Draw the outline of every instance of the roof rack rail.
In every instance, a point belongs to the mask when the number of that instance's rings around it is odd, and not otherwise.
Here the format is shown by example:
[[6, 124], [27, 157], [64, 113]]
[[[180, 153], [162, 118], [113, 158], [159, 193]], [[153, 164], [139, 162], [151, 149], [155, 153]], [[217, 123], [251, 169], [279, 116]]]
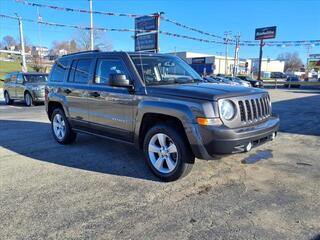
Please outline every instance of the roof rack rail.
[[61, 56], [67, 56], [79, 54], [85, 53], [96, 52], [101, 52], [101, 51], [97, 49], [95, 50], [89, 50], [77, 52], [72, 53], [63, 55]]

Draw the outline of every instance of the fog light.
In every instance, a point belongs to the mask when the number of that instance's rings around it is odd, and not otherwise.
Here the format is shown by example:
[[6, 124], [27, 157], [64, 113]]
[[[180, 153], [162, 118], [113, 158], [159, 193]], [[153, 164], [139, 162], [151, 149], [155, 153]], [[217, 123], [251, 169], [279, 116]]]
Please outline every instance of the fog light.
[[252, 143], [250, 141], [247, 146], [245, 148], [245, 152], [249, 152], [250, 151], [252, 147]]

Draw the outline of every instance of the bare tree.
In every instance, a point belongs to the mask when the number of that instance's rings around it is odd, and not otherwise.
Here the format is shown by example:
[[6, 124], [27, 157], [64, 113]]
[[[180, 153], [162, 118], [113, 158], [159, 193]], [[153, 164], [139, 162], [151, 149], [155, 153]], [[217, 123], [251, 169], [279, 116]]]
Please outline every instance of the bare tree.
[[[95, 44], [94, 49], [97, 49], [105, 51], [111, 51], [113, 47], [110, 41], [107, 40], [106, 35], [105, 33], [100, 31], [94, 30], [93, 37], [94, 35], [94, 40]], [[74, 40], [76, 44], [80, 49], [81, 50], [90, 50], [90, 32], [86, 30], [80, 30], [76, 32], [73, 40]]]
[[33, 69], [34, 71], [39, 72], [45, 72], [46, 68], [42, 63], [40, 56], [34, 56], [31, 58], [31, 62], [30, 65]]
[[285, 72], [288, 71], [298, 71], [303, 67], [303, 63], [300, 57], [299, 56], [298, 52], [294, 52], [294, 53], [287, 52], [287, 53], [280, 54], [277, 59], [285, 62], [285, 66], [284, 68]]
[[15, 38], [9, 35], [7, 35], [3, 37], [3, 42], [2, 40], [4, 47], [8, 48], [7, 49], [12, 46], [16, 46], [17, 44], [16, 40], [14, 39]]

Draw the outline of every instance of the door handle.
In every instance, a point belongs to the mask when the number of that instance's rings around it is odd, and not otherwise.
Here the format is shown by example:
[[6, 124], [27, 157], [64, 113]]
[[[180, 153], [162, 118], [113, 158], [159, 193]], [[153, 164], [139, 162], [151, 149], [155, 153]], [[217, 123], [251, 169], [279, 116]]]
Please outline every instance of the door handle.
[[89, 95], [93, 97], [100, 97], [100, 93], [96, 92], [91, 92]]
[[64, 91], [66, 94], [70, 94], [72, 91], [69, 89], [65, 89]]

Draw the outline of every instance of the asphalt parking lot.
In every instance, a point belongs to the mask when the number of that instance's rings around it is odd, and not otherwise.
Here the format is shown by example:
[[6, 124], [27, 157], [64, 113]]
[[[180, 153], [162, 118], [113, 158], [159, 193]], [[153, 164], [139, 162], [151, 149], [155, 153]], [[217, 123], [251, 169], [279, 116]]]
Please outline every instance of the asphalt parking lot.
[[229, 156], [213, 161], [197, 160], [192, 172], [184, 179], [170, 183], [159, 182], [148, 170], [141, 153], [130, 146], [85, 135], [79, 135], [75, 144], [68, 146], [61, 146], [53, 140], [43, 106], [28, 108], [19, 103], [9, 107], [0, 102], [0, 231], [1, 239], [320, 239], [320, 90], [306, 90], [300, 89], [282, 90], [270, 90], [274, 113], [279, 114], [281, 119], [281, 128], [276, 140], [255, 148], [251, 152]]

